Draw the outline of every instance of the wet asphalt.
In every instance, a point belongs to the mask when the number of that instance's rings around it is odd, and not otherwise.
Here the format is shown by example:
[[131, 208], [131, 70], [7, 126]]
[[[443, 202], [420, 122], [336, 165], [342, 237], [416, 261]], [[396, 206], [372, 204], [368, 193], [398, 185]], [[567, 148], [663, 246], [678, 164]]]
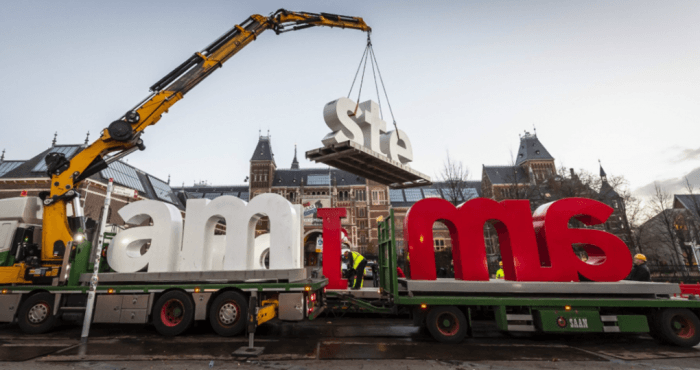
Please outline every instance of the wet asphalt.
[[232, 352], [247, 345], [247, 337], [222, 338], [218, 336], [204, 323], [198, 324], [182, 336], [168, 338], [160, 336], [151, 325], [93, 325], [88, 345], [80, 345], [80, 326], [63, 325], [46, 334], [33, 336], [23, 334], [16, 325], [0, 325], [0, 368], [35, 368], [29, 364], [41, 364], [42, 368], [60, 367], [72, 364], [99, 364], [128, 361], [133, 365], [140, 361], [184, 364], [194, 361], [200, 365], [204, 363], [248, 365], [263, 364], [268, 368], [274, 363], [284, 362], [305, 363], [304, 368], [324, 367], [370, 361], [389, 361], [389, 365], [380, 368], [389, 369], [400, 360], [415, 364], [442, 364], [450, 368], [464, 368], [461, 364], [480, 364], [492, 362], [504, 362], [517, 368], [532, 367], [539, 363], [556, 364], [555, 368], [568, 368], [564, 364], [585, 364], [587, 368], [597, 368], [604, 364], [650, 364], [660, 360], [668, 368], [700, 367], [700, 347], [686, 349], [663, 345], [644, 335], [508, 335], [497, 332], [493, 323], [477, 321], [474, 325], [474, 336], [459, 344], [444, 344], [435, 342], [424, 329], [413, 326], [411, 320], [403, 318], [325, 317], [313, 321], [291, 323], [274, 320], [257, 329], [255, 347], [265, 347], [260, 356], [252, 358], [232, 356]]

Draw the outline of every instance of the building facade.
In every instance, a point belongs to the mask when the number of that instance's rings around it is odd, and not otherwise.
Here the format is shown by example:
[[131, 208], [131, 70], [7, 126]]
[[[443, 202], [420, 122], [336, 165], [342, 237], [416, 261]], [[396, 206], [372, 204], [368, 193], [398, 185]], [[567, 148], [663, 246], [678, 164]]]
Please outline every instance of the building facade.
[[[76, 189], [79, 194], [85, 216], [95, 220], [100, 220], [106, 194], [108, 181], [111, 177], [115, 183], [107, 218], [108, 225], [113, 228], [122, 228], [125, 223], [118, 213], [119, 209], [132, 202], [148, 199], [166, 202], [178, 208], [184, 216], [184, 207], [168, 184], [169, 181], [164, 181], [152, 175], [121, 161], [116, 161], [109, 164], [107, 168], [82, 181]], [[27, 160], [5, 160], [4, 151], [0, 161], [0, 199], [24, 196], [39, 196], [40, 192], [50, 191], [51, 179], [48, 175], [44, 158], [51, 153], [62, 153], [70, 160], [83, 149], [87, 146], [87, 138], [85, 144], [59, 145], [54, 138], [52, 145], [47, 149]], [[70, 204], [66, 209], [70, 218], [75, 212]]]
[[[290, 168], [278, 168], [275, 160], [270, 136], [260, 136], [250, 161], [248, 184], [224, 186], [199, 185], [176, 188], [182, 202], [195, 198], [205, 198], [212, 199], [224, 195], [234, 195], [247, 202], [260, 194], [269, 193], [279, 194], [294, 204], [301, 204], [304, 209], [304, 240], [305, 258], [307, 265], [315, 265], [320, 262], [319, 255], [316, 251], [322, 234], [322, 224], [315, 211], [320, 208], [346, 208], [347, 216], [341, 220], [341, 225], [347, 232], [353, 247], [363, 254], [376, 255], [377, 238], [376, 217], [388, 215], [390, 206], [388, 187], [342, 170], [323, 168], [300, 168], [295, 147], [295, 155]], [[258, 224], [257, 234], [269, 231], [267, 222], [264, 217]]]
[[[200, 184], [174, 189], [184, 205], [188, 199], [199, 198], [213, 199], [223, 195], [233, 195], [247, 201], [262, 193], [273, 193], [281, 195], [294, 204], [301, 204], [304, 208], [304, 245], [307, 265], [315, 265], [319, 260], [317, 250], [318, 239], [322, 232], [321, 220], [314, 216], [318, 208], [347, 208], [347, 217], [341, 220], [342, 227], [348, 231], [348, 236], [354, 248], [371, 258], [375, 256], [378, 238], [377, 231], [377, 218], [387, 218], [392, 208], [394, 212], [399, 260], [403, 264], [408, 248], [403, 239], [403, 221], [410, 207], [418, 201], [427, 198], [436, 197], [449, 200], [456, 205], [474, 198], [484, 196], [498, 201], [506, 199], [526, 199], [531, 202], [532, 210], [542, 204], [570, 196], [582, 196], [602, 201], [614, 208], [614, 213], [605, 224], [594, 226], [615, 234], [631, 246], [622, 197], [608, 184], [606, 175], [601, 166], [598, 191], [581, 182], [572, 170], [569, 176], [558, 175], [553, 158], [535, 135], [527, 133], [520, 138], [520, 147], [517, 160], [513, 166], [482, 166], [481, 181], [463, 181], [455, 198], [453, 186], [445, 182], [436, 181], [432, 185], [406, 189], [391, 189], [386, 186], [342, 170], [327, 168], [300, 168], [296, 152], [289, 168], [278, 168], [274, 155], [270, 136], [260, 136], [251, 157], [247, 184], [224, 186]], [[440, 222], [435, 222], [433, 234], [437, 268], [450, 270], [452, 247], [448, 228]], [[500, 254], [497, 235], [494, 228], [487, 225], [484, 230], [489, 265], [495, 274]], [[258, 234], [269, 231], [264, 218], [258, 225]]]
[[[515, 164], [510, 166], [482, 166], [482, 175], [481, 188], [484, 196], [499, 201], [507, 199], [521, 199], [530, 201], [531, 211], [544, 204], [564, 198], [573, 197], [580, 197], [592, 199], [602, 202], [613, 208], [613, 212], [606, 222], [589, 228], [604, 230], [615, 235], [625, 242], [632, 254], [638, 253], [638, 249], [634, 244], [626, 213], [624, 199], [611, 184], [601, 164], [599, 171], [599, 176], [583, 179], [571, 169], [567, 172], [557, 171], [554, 158], [546, 149], [537, 136], [526, 131], [520, 138], [519, 149]], [[574, 220], [571, 226], [578, 227], [588, 227]], [[492, 237], [487, 239], [487, 245], [498, 242]], [[491, 245], [490, 249], [497, 249], [497, 245]], [[487, 232], [489, 236], [494, 232]]]

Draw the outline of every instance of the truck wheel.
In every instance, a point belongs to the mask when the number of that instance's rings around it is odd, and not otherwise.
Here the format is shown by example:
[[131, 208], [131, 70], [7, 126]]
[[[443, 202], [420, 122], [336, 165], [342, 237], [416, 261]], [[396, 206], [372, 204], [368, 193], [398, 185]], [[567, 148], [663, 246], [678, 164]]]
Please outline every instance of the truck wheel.
[[664, 309], [657, 314], [654, 321], [660, 337], [664, 342], [683, 347], [692, 347], [700, 343], [700, 321], [697, 316], [687, 309]]
[[31, 334], [39, 334], [48, 332], [54, 326], [56, 319], [54, 315], [54, 296], [49, 293], [39, 293], [31, 296], [21, 305], [18, 311], [18, 322], [19, 326], [24, 333]]
[[209, 315], [209, 319], [212, 327], [217, 334], [225, 337], [238, 335], [244, 330], [246, 323], [248, 311], [248, 307], [247, 300], [239, 292], [227, 291], [219, 295], [213, 302], [210, 307]]
[[153, 308], [153, 323], [157, 331], [164, 336], [175, 336], [180, 334], [187, 330], [193, 322], [194, 314], [194, 305], [189, 295], [181, 291], [169, 291], [162, 295], [157, 301]]
[[466, 318], [462, 312], [455, 306], [439, 306], [431, 309], [426, 318], [426, 325], [432, 336], [438, 341], [444, 343], [458, 343], [462, 341], [466, 335], [467, 331], [467, 325]]

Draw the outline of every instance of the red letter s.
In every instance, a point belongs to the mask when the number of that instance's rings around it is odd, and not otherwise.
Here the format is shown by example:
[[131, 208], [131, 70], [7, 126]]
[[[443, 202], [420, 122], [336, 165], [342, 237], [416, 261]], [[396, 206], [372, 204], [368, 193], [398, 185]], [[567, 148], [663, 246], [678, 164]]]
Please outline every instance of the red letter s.
[[[557, 280], [547, 279], [551, 281], [579, 281], [578, 274], [592, 281], [618, 281], [623, 279], [630, 273], [632, 265], [632, 259], [626, 244], [616, 236], [600, 230], [578, 229], [571, 229], [567, 226], [571, 218], [575, 218], [589, 226], [604, 223], [614, 210], [603, 203], [594, 200], [582, 198], [567, 198], [541, 206], [534, 213], [534, 224], [539, 246], [540, 256], [544, 265], [557, 266], [560, 272], [562, 267], [567, 273]], [[589, 257], [589, 263], [581, 261], [573, 251], [572, 244], [582, 244]]]

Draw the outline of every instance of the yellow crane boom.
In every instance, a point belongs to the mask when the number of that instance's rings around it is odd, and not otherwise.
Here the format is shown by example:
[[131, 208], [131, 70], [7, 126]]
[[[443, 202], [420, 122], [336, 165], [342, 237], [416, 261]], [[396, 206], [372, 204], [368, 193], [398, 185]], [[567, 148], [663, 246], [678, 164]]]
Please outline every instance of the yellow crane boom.
[[271, 29], [277, 34], [317, 26], [348, 28], [371, 32], [371, 28], [365, 24], [362, 18], [320, 13], [293, 12], [281, 9], [269, 16], [253, 15], [241, 24], [236, 26], [204, 49], [195, 54], [156, 83], [150, 89], [153, 93], [103, 130], [98, 139], [69, 160], [59, 153], [52, 153], [46, 158], [48, 173], [52, 180], [50, 193], [43, 197], [44, 206], [41, 260], [43, 265], [60, 265], [67, 247], [73, 238], [66, 214], [67, 203], [77, 196], [76, 187], [82, 180], [106, 168], [108, 164], [123, 157], [136, 150], [145, 148], [140, 137], [144, 129], [157, 123], [163, 114], [193, 88], [266, 30]]

